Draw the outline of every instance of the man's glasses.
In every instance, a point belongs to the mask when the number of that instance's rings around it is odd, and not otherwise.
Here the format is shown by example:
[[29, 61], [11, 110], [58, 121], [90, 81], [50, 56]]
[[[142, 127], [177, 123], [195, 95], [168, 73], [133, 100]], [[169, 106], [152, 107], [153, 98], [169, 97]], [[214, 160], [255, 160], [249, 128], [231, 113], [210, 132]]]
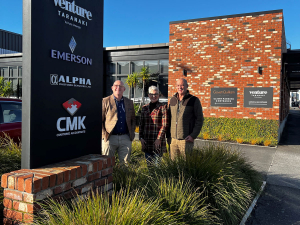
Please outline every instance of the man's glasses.
[[112, 85], [116, 88], [118, 87], [121, 88], [125, 86], [121, 85]]
[[149, 97], [155, 97], [159, 95], [160, 94], [149, 94]]

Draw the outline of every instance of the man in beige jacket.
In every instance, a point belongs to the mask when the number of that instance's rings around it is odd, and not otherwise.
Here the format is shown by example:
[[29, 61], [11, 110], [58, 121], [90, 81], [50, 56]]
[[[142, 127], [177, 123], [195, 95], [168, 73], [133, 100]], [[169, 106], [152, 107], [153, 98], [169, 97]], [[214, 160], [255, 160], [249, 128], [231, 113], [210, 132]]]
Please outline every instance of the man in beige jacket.
[[132, 142], [135, 136], [135, 131], [136, 123], [135, 112], [134, 108], [133, 101], [123, 96], [124, 90], [125, 92], [125, 87], [122, 81], [118, 80], [114, 82], [112, 88], [113, 94], [107, 97], [102, 100], [102, 154], [105, 155], [113, 156], [117, 150], [120, 162], [121, 163], [126, 163], [126, 164], [130, 161], [131, 149]]

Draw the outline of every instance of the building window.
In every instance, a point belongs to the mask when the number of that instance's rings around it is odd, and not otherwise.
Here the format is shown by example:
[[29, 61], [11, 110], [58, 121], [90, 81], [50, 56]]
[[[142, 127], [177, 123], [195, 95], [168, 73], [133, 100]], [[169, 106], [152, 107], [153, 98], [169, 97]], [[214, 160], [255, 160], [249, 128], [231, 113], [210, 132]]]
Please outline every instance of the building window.
[[139, 73], [143, 67], [144, 65], [144, 61], [133, 61], [132, 64], [132, 72], [136, 72]]
[[159, 63], [160, 69], [160, 73], [168, 73], [168, 69], [169, 61], [167, 60], [160, 60], [160, 65]]
[[10, 67], [10, 77], [18, 78], [18, 67]]
[[168, 76], [159, 76], [159, 84], [160, 98], [162, 99], [166, 99], [167, 102], [168, 96]]
[[0, 67], [1, 72], [1, 76], [5, 77], [6, 78], [10, 77], [9, 76], [9, 71], [8, 67], [2, 67], [1, 69]]
[[[124, 84], [126, 89], [123, 96], [133, 98], [134, 96], [134, 89], [132, 88], [130, 97], [128, 92], [129, 88], [125, 81], [126, 81], [128, 74], [132, 74], [134, 72], [140, 73], [143, 66], [148, 67], [150, 73], [154, 73], [158, 75], [158, 80], [153, 80], [148, 83], [145, 88], [145, 97], [147, 97], [148, 88], [152, 85], [159, 87], [160, 93], [160, 98], [162, 102], [167, 102], [168, 94], [168, 68], [169, 60], [147, 60], [145, 61], [141, 60], [138, 61], [129, 61], [109, 62], [107, 65], [107, 74], [105, 78], [105, 82], [106, 90], [105, 94], [108, 96], [112, 94], [111, 87], [115, 80], [121, 80]], [[142, 90], [136, 86], [136, 91], [135, 98], [136, 102], [140, 102], [142, 95]]]
[[118, 67], [118, 74], [128, 74], [130, 73], [129, 68], [129, 64], [130, 66], [129, 62], [119, 62], [117, 63]]
[[19, 67], [19, 77], [22, 77], [22, 67]]
[[125, 97], [131, 98], [131, 96], [129, 96], [129, 87], [126, 83], [127, 76], [119, 76], [118, 75], [117, 80], [121, 80], [124, 84], [125, 88], [125, 90], [123, 94]]
[[158, 69], [158, 60], [147, 60], [149, 61], [145, 61], [145, 67], [148, 67], [149, 68], [149, 72], [151, 73], [155, 73], [159, 72]]

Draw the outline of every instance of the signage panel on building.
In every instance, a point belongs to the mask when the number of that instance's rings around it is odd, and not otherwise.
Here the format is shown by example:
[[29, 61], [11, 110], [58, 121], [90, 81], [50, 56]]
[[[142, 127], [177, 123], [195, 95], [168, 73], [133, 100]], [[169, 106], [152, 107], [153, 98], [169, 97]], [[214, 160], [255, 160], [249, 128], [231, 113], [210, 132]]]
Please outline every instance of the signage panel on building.
[[23, 4], [23, 90], [22, 157], [22, 168], [34, 168], [94, 153], [101, 153], [101, 138], [102, 120], [101, 116], [103, 56], [103, 0], [69, 0], [47, 0], [42, 2], [38, 0], [25, 0]]
[[263, 88], [244, 88], [244, 107], [261, 108], [272, 108], [273, 106], [273, 88], [271, 87], [267, 87]]
[[237, 88], [211, 88], [211, 106], [220, 107], [237, 107]]

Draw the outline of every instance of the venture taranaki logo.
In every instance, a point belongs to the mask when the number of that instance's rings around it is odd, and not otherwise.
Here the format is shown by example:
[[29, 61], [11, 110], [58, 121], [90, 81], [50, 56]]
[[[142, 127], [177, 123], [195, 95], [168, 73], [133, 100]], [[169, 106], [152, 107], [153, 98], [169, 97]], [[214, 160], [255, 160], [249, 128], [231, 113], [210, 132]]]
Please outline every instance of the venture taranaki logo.
[[[73, 26], [79, 29], [81, 29], [81, 27], [77, 25], [89, 26], [87, 21], [91, 21], [92, 19], [92, 15], [91, 11], [77, 5], [76, 5], [75, 1], [71, 2], [66, 0], [54, 0], [54, 5], [59, 8], [58, 12], [58, 16], [59, 16], [65, 19], [65, 23], [69, 25]], [[77, 24], [72, 24], [72, 22], [76, 23]]]
[[73, 117], [60, 117], [57, 121], [56, 126], [58, 131], [60, 132], [64, 132], [65, 133], [60, 133], [55, 136], [64, 136], [78, 134], [85, 133], [86, 126], [85, 128], [84, 122], [86, 118], [86, 116], [79, 116], [77, 117], [73, 115], [80, 109], [82, 105], [80, 102], [73, 98], [72, 98], [62, 104], [63, 108]]
[[87, 65], [92, 65], [92, 59], [88, 58], [78, 55], [73, 54], [77, 45], [77, 44], [73, 35], [69, 43], [69, 47], [72, 53], [61, 52], [57, 50], [51, 49], [51, 58], [56, 59], [60, 59], [64, 61], [74, 62], [77, 63]]

